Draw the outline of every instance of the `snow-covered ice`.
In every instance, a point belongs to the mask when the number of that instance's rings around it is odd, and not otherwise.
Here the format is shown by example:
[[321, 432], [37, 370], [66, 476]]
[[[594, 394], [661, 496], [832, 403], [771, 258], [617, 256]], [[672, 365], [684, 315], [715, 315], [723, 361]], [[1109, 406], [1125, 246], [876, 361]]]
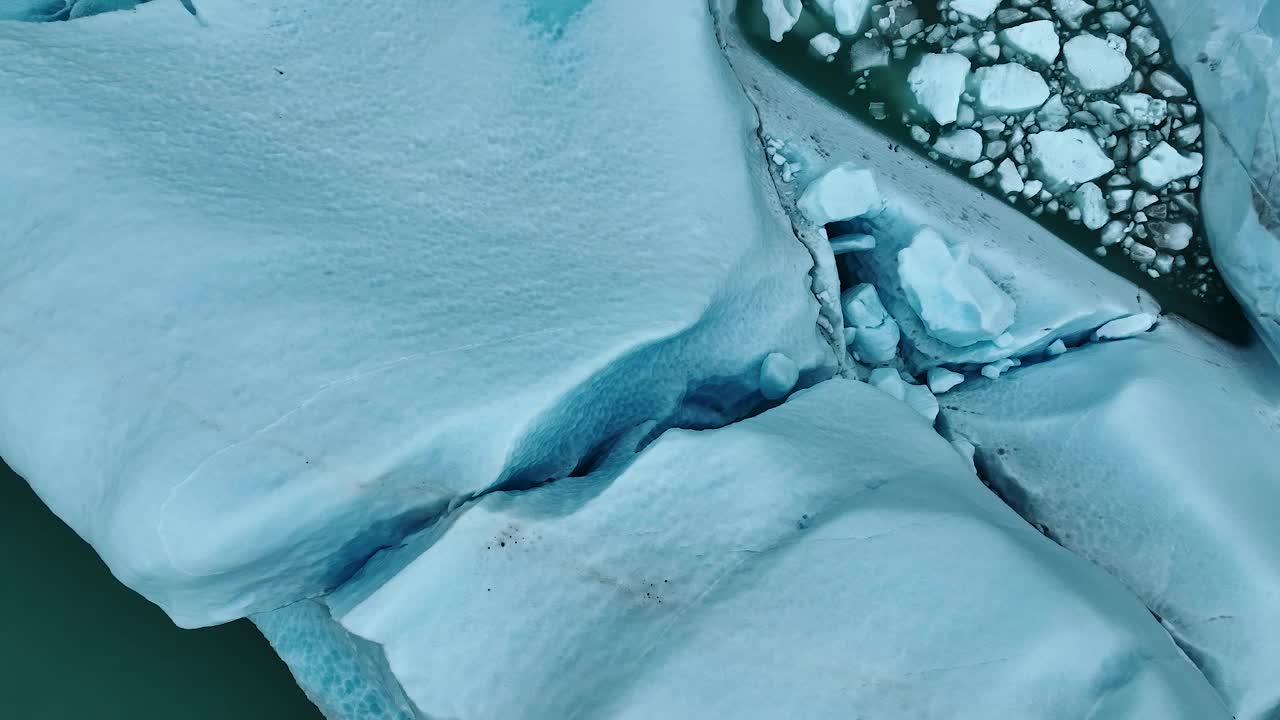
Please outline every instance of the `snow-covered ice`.
[[1141, 604], [1107, 574], [1064, 551], [1013, 514], [976, 478], [963, 458], [909, 407], [860, 382], [836, 379], [797, 394], [781, 406], [727, 428], [698, 432], [670, 430], [624, 465], [528, 491], [490, 494], [457, 510], [444, 532], [430, 533], [385, 558], [399, 573], [358, 577], [329, 601], [334, 615], [350, 632], [385, 649], [388, 664], [417, 708], [428, 717], [556, 719], [574, 716], [623, 718], [942, 717], [957, 720], [1040, 717], [1048, 706], [1064, 717], [1123, 717], [1127, 720], [1225, 720], [1226, 714], [1208, 685]]
[[1060, 53], [1061, 43], [1053, 22], [1049, 20], [1038, 20], [1004, 29], [999, 34], [1000, 41], [1008, 48], [1037, 61], [1046, 66], [1056, 61]]
[[883, 203], [872, 170], [853, 162], [845, 160], [829, 168], [807, 185], [798, 202], [799, 209], [811, 221], [820, 225], [857, 218], [878, 212]]
[[1031, 145], [1030, 159], [1032, 170], [1047, 186], [1056, 190], [1075, 186], [1098, 178], [1112, 171], [1116, 164], [1101, 150], [1090, 132], [1074, 128], [1055, 132], [1041, 132], [1030, 135], [1028, 139]]
[[955, 122], [961, 96], [964, 92], [971, 64], [968, 58], [955, 53], [938, 54], [932, 53], [923, 56], [908, 75], [909, 86], [917, 102], [942, 126]]
[[1203, 155], [1196, 152], [1183, 153], [1166, 142], [1161, 142], [1138, 162], [1138, 178], [1151, 189], [1159, 189], [1176, 180], [1193, 176], [1199, 173], [1203, 167]]
[[115, 574], [187, 626], [221, 622], [321, 593], [347, 577], [368, 555], [478, 492], [568, 474], [605, 440], [642, 421], [722, 423], [758, 399], [759, 363], [771, 352], [786, 353], [811, 378], [835, 371], [844, 351], [820, 324], [813, 254], [798, 242], [772, 188], [751, 110], [717, 46], [710, 17], [679, 0], [597, 0], [553, 34], [499, 0], [422, 4], [274, 2], [268, 15], [255, 2], [200, 2], [204, 26], [176, 2], [151, 2], [129, 12], [42, 26], [0, 22], [0, 89], [0, 137], [0, 323], [8, 339], [0, 353], [0, 453], [104, 559]]
[[1124, 341], [1086, 345], [1050, 362], [1029, 366], [997, 383], [968, 383], [947, 395], [942, 423], [952, 434], [977, 444], [977, 460], [986, 480], [1023, 515], [1068, 548], [1104, 568], [1138, 594], [1222, 694], [1236, 718], [1268, 720], [1280, 704], [1280, 655], [1280, 607], [1273, 594], [1280, 581], [1280, 540], [1273, 512], [1280, 504], [1280, 420], [1277, 416], [1276, 367], [1260, 345], [1242, 351], [1167, 316], [1155, 330]]
[[1105, 40], [1089, 34], [1079, 34], [1065, 42], [1062, 49], [1067, 70], [1077, 85], [1086, 92], [1108, 91], [1115, 88], [1128, 80], [1133, 70], [1132, 65], [1123, 52], [1116, 50]]
[[984, 273], [970, 262], [971, 252], [967, 244], [960, 242], [949, 243], [931, 228], [922, 228], [898, 255], [898, 274], [909, 303], [933, 337], [957, 347], [963, 347], [986, 341], [995, 341], [1014, 322], [1015, 302]]
[[1040, 74], [1018, 63], [1005, 63], [979, 68], [972, 73], [979, 107], [987, 114], [1002, 115], [1022, 113], [1039, 108], [1050, 96], [1049, 88]]

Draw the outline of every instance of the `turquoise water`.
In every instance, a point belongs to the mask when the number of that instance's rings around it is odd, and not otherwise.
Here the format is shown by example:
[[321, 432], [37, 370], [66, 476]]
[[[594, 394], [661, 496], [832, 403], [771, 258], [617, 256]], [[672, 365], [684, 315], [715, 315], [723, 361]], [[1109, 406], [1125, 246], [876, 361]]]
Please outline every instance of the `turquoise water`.
[[11, 720], [321, 720], [321, 716], [298, 689], [287, 670], [252, 624], [244, 620], [216, 628], [183, 631], [172, 624], [160, 609], [117, 582], [91, 548], [44, 506], [26, 483], [0, 461], [0, 575], [5, 578], [0, 601], [0, 718]]

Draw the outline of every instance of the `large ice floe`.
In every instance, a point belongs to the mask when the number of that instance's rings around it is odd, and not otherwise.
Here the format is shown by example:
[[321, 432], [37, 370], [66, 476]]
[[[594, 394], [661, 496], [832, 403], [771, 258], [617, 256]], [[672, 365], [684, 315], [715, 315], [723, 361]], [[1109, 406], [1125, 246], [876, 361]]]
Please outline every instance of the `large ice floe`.
[[[951, 0], [932, 29], [907, 2], [763, 0], [744, 4], [768, 41], [795, 41], [813, 64], [880, 63], [929, 48], [900, 81], [934, 124], [911, 129], [923, 149], [965, 164], [959, 174], [901, 146], [783, 73], [752, 47], [733, 1], [626, 0], [316, 3], [296, 0], [149, 2], [123, 13], [28, 12], [22, 19], [73, 20], [45, 26], [0, 22], [0, 452], [119, 576], [187, 627], [251, 616], [329, 720], [797, 717], [1275, 720], [1280, 543], [1267, 512], [1280, 502], [1280, 373], [1262, 346], [1231, 347], [1165, 315], [1149, 294], [1064, 243], [1010, 196], [1054, 204], [1102, 237], [1147, 248], [1150, 268], [1195, 245], [1190, 217], [1203, 210], [1210, 237], [1260, 329], [1280, 345], [1269, 316], [1272, 166], [1223, 151], [1239, 138], [1214, 124], [1249, 83], [1209, 91], [1202, 132], [1120, 153], [1098, 128], [1112, 110], [1144, 134], [1189, 118], [1190, 92], [1174, 74], [1110, 85], [1113, 57], [1066, 45], [1087, 35], [1124, 60], [1159, 54], [1153, 19], [1120, 2]], [[1254, 27], [1245, 58], [1273, 57], [1261, 6], [1242, 0], [1222, 24]], [[1265, 74], [1211, 33], [1196, 52], [1253, 81]], [[1169, 207], [1201, 176], [1208, 206]], [[1197, 12], [1154, 0], [1158, 13]]]
[[0, 24], [0, 186], [0, 329], [0, 454], [101, 554], [115, 573], [187, 626], [220, 622], [320, 594], [340, 583], [371, 554], [476, 494], [568, 476], [614, 436], [642, 422], [698, 427], [729, 422], [757, 402], [761, 363], [771, 352], [789, 356], [808, 383], [836, 371], [844, 352], [820, 324], [808, 250], [794, 238], [769, 186], [750, 108], [723, 62], [706, 9], [671, 0], [667, 13], [620, 0], [593, 3], [558, 26], [539, 25], [495, 2], [343, 4], [317, 13], [312, 2], [201, 2], [202, 26], [179, 3], [146, 3], [136, 10], [52, 25]]

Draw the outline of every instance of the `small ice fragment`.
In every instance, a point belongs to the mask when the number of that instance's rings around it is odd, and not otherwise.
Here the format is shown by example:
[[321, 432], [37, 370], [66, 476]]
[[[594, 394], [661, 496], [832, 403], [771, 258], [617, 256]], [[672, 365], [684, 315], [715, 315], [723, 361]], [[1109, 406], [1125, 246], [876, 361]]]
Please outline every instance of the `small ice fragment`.
[[1094, 9], [1093, 6], [1083, 0], [1052, 0], [1053, 13], [1065, 24], [1072, 29], [1079, 29], [1082, 25], [1082, 18]]
[[982, 177], [990, 173], [994, 168], [994, 164], [989, 160], [983, 160], [971, 166], [969, 173], [969, 177], [974, 179]]
[[763, 0], [763, 11], [768, 21], [770, 36], [774, 42], [781, 42], [783, 36], [795, 26], [802, 12], [801, 0]]
[[1089, 230], [1099, 230], [1111, 219], [1102, 191], [1096, 184], [1090, 182], [1082, 185], [1075, 191], [1074, 198], [1075, 206], [1081, 211], [1081, 221]]
[[890, 51], [879, 35], [869, 38], [862, 38], [854, 42], [850, 49], [850, 70], [854, 73], [860, 73], [865, 70], [889, 66]]
[[1121, 108], [1130, 116], [1132, 127], [1148, 127], [1158, 125], [1164, 122], [1168, 114], [1168, 101], [1154, 98], [1146, 93], [1125, 93], [1118, 96]]
[[981, 374], [986, 377], [993, 380], [999, 378], [1003, 373], [1012, 368], [1017, 366], [1021, 363], [1015, 359], [1007, 358], [997, 360], [982, 367]]
[[1017, 167], [1011, 159], [1005, 158], [997, 168], [998, 184], [1001, 192], [1007, 195], [1021, 192], [1024, 188], [1025, 184], [1019, 172]]
[[1158, 197], [1145, 190], [1140, 189], [1135, 192], [1132, 205], [1134, 211], [1142, 211], [1158, 201]]
[[1043, 182], [1036, 180], [1030, 180], [1025, 182], [1022, 193], [1023, 197], [1029, 199], [1034, 197], [1040, 193], [1043, 189]]
[[1055, 132], [1041, 132], [1030, 136], [1031, 149], [1030, 158], [1032, 167], [1041, 180], [1053, 190], [1076, 185], [1093, 180], [1114, 170], [1115, 164], [1098, 146], [1091, 133], [1079, 128]]
[[919, 144], [928, 144], [930, 137], [929, 131], [918, 125], [912, 125], [910, 131], [911, 137]]
[[799, 378], [799, 366], [788, 356], [781, 353], [771, 353], [765, 358], [760, 367], [759, 384], [761, 395], [768, 400], [776, 400], [785, 397], [794, 389]]
[[1142, 25], [1138, 25], [1129, 33], [1129, 40], [1131, 47], [1135, 48], [1143, 56], [1149, 56], [1159, 51], [1160, 46], [1160, 42], [1152, 30]]
[[935, 150], [946, 157], [971, 163], [976, 161], [981, 157], [983, 149], [982, 139], [978, 132], [970, 129], [961, 129], [947, 135], [940, 136], [933, 146]]
[[868, 283], [863, 283], [842, 293], [841, 300], [846, 324], [857, 330], [850, 345], [861, 361], [870, 364], [879, 364], [889, 362], [896, 356], [900, 339], [900, 330], [896, 322], [888, 313], [881, 302], [874, 286]]
[[956, 120], [960, 97], [963, 93], [970, 68], [970, 61], [964, 56], [954, 53], [941, 54], [925, 54], [908, 75], [908, 83], [917, 102], [941, 125], [948, 125]]
[[936, 421], [939, 411], [939, 403], [928, 387], [920, 385], [913, 385], [907, 384], [904, 388], [905, 395], [904, 399], [907, 405], [916, 411], [932, 424]]
[[927, 382], [930, 389], [935, 395], [940, 395], [945, 393], [963, 383], [965, 379], [964, 375], [952, 371], [941, 367], [935, 367], [928, 370], [927, 377]]
[[1115, 88], [1128, 80], [1133, 69], [1131, 64], [1124, 54], [1112, 47], [1103, 39], [1087, 34], [1082, 34], [1068, 40], [1063, 47], [1067, 69], [1077, 85], [1086, 92], [1106, 91]]
[[1052, 21], [1046, 20], [1038, 20], [1002, 30], [999, 35], [1001, 41], [1006, 46], [1045, 65], [1053, 64], [1060, 52], [1060, 41]]
[[1127, 31], [1132, 27], [1132, 23], [1123, 13], [1116, 11], [1107, 11], [1101, 17], [1101, 23], [1104, 29], [1112, 33], [1122, 33]]
[[1051, 357], [1055, 357], [1064, 354], [1067, 350], [1065, 343], [1060, 339], [1055, 339], [1046, 349], [1046, 354]]
[[980, 68], [973, 73], [977, 89], [978, 105], [989, 114], [999, 115], [1018, 114], [1041, 107], [1050, 96], [1049, 88], [1041, 75], [1017, 63], [1005, 63], [998, 65]]
[[830, 240], [830, 245], [834, 255], [839, 255], [857, 251], [865, 251], [874, 249], [876, 245], [876, 241], [874, 237], [870, 235], [860, 234], [848, 234]]
[[900, 401], [904, 401], [906, 397], [906, 390], [907, 386], [896, 369], [890, 368], [878, 368], [871, 371], [867, 383]]
[[1193, 233], [1191, 226], [1185, 223], [1160, 223], [1152, 222], [1149, 226], [1153, 240], [1160, 248], [1176, 252], [1184, 250], [1189, 246]]
[[1117, 220], [1113, 220], [1104, 227], [1101, 237], [1101, 241], [1104, 246], [1108, 246], [1116, 244], [1122, 241], [1125, 235], [1126, 227], [1124, 222]]
[[833, 222], [853, 219], [878, 212], [882, 206], [882, 200], [872, 171], [847, 161], [836, 165], [814, 180], [806, 187], [797, 204], [801, 212], [814, 223], [824, 225]]
[[1054, 95], [1037, 112], [1035, 117], [1043, 131], [1059, 131], [1068, 124], [1070, 113], [1063, 101], [1061, 95]]
[[951, 8], [956, 11], [962, 13], [980, 21], [985, 21], [992, 15], [1001, 0], [953, 0], [951, 4]]
[[933, 229], [926, 227], [917, 231], [909, 245], [898, 252], [898, 275], [908, 302], [920, 318], [931, 336], [958, 348], [985, 341], [993, 341], [1012, 325], [1015, 311], [1014, 301], [981, 270], [970, 262], [971, 250], [965, 243], [948, 243]]
[[820, 58], [831, 60], [841, 47], [841, 41], [833, 35], [824, 32], [817, 35], [812, 38], [809, 43], [812, 53]]
[[1203, 166], [1203, 156], [1193, 151], [1185, 156], [1166, 142], [1161, 142], [1138, 163], [1138, 178], [1151, 189], [1159, 189], [1176, 180], [1198, 174]]
[[1181, 127], [1174, 131], [1175, 137], [1181, 144], [1189, 146], [1198, 140], [1202, 133], [1202, 126], [1198, 123], [1193, 123]]
[[1148, 313], [1140, 313], [1108, 322], [1093, 333], [1093, 341], [1115, 340], [1133, 337], [1148, 331], [1153, 327], [1157, 319], [1155, 315]]
[[1132, 259], [1140, 263], [1147, 263], [1152, 261], [1157, 257], [1157, 252], [1149, 246], [1142, 243], [1134, 242], [1129, 248], [1129, 254]]
[[1000, 48], [996, 43], [996, 36], [994, 32], [987, 31], [978, 37], [978, 46], [981, 54], [991, 60], [995, 60], [999, 58], [1001, 52]]
[[1174, 98], [1185, 97], [1188, 93], [1187, 88], [1170, 74], [1162, 70], [1157, 70], [1151, 74], [1149, 79], [1152, 86], [1163, 96], [1167, 98]]

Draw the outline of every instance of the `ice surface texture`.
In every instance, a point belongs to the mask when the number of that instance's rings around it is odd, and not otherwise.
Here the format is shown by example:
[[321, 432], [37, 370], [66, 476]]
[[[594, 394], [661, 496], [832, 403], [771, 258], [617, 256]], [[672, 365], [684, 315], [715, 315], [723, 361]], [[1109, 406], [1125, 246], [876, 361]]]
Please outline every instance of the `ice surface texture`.
[[1198, 0], [1151, 0], [1151, 6], [1171, 33], [1174, 56], [1195, 83], [1195, 92], [1205, 114], [1205, 174], [1202, 209], [1215, 261], [1275, 355], [1280, 356], [1280, 168], [1277, 139], [1280, 135], [1280, 3], [1275, 0], [1235, 0], [1209, 3]]
[[385, 646], [389, 664], [420, 711], [428, 717], [489, 718], [910, 718], [914, 720], [1091, 717], [1133, 720], [1221, 720], [1227, 717], [1216, 696], [1145, 609], [1114, 580], [1045, 539], [985, 489], [960, 456], [911, 409], [863, 383], [836, 379], [793, 395], [783, 406], [720, 430], [669, 431], [626, 466], [524, 492], [490, 494], [454, 512], [448, 529], [398, 551], [399, 573], [358, 575], [330, 600], [335, 615], [351, 632]]
[[1138, 595], [1222, 693], [1239, 720], [1270, 720], [1280, 708], [1280, 659], [1274, 650], [1280, 645], [1280, 528], [1273, 519], [1280, 504], [1280, 413], [1277, 409], [1276, 369], [1260, 346], [1252, 355], [1224, 345], [1169, 317], [1155, 331], [1131, 339], [1090, 346], [1044, 363], [1011, 371], [997, 382], [971, 381], [943, 397], [944, 424], [978, 446], [977, 460], [989, 480], [1018, 513], [1041, 526], [1059, 543], [1110, 571]]
[[757, 401], [761, 361], [773, 351], [795, 360], [806, 382], [834, 370], [836, 357], [818, 327], [809, 253], [794, 238], [766, 178], [751, 111], [724, 62], [703, 4], [598, 0], [553, 28], [532, 21], [500, 1], [337, 3], [320, 12], [304, 1], [205, 0], [202, 26], [177, 3], [159, 2], [74, 23], [0, 25], [0, 327], [0, 452], [55, 511], [100, 552], [115, 574], [188, 626], [220, 622], [315, 595], [337, 584], [374, 551], [476, 493], [568, 475], [603, 442], [644, 420], [701, 426], [723, 423]]

